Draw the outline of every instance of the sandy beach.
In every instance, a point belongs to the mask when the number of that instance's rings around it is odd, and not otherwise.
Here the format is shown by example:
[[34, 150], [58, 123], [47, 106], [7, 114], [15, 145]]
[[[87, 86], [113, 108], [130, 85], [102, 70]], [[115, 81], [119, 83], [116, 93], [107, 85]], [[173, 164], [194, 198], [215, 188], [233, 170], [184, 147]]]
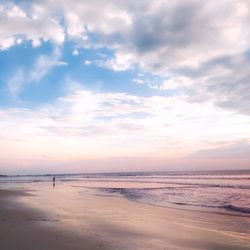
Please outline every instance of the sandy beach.
[[69, 249], [73, 250], [88, 249], [206, 249], [250, 249], [250, 217], [219, 214], [206, 212], [199, 212], [153, 206], [139, 203], [117, 197], [94, 195], [87, 189], [79, 188], [67, 183], [60, 183], [54, 188], [48, 183], [35, 183], [12, 186], [8, 185], [0, 188], [0, 234], [1, 250], [27, 250], [31, 249], [42, 250]]

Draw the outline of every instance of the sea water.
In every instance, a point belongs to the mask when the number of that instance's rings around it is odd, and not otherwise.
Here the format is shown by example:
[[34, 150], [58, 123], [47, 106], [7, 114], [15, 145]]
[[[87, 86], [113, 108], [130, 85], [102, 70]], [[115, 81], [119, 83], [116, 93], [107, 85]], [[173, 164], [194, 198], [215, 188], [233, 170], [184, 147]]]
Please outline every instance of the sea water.
[[178, 171], [174, 172], [140, 172], [118, 173], [82, 174], [29, 175], [24, 175], [0, 176], [0, 185], [15, 183], [24, 183], [51, 182], [55, 175], [57, 182], [66, 182], [76, 188], [90, 190], [96, 195], [103, 195], [123, 197], [134, 201], [141, 202], [153, 205], [169, 207], [218, 212], [225, 213], [231, 213], [250, 216], [250, 170], [236, 170], [234, 171], [192, 171], [182, 172]]

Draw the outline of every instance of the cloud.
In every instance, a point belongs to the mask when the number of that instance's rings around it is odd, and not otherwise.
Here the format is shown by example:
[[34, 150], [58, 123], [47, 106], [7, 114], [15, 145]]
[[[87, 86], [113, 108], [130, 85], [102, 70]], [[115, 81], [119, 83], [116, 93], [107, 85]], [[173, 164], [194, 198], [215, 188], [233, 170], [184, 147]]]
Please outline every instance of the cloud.
[[133, 80], [132, 78], [132, 81], [138, 84], [143, 84], [146, 82], [143, 80], [138, 78], [134, 78]]
[[224, 159], [250, 159], [250, 154], [249, 156], [250, 149], [250, 145], [249, 140], [240, 140], [238, 141], [232, 142], [227, 145], [217, 147], [208, 149], [204, 149], [200, 151], [198, 151], [195, 155], [196, 157]]
[[60, 61], [61, 53], [60, 48], [56, 47], [51, 55], [39, 55], [33, 67], [30, 72], [28, 81], [31, 82], [36, 82], [40, 80], [51, 70], [55, 67], [60, 66], [66, 66], [68, 62]]
[[91, 65], [93, 63], [89, 60], [87, 60], [83, 63], [86, 65]]
[[[182, 69], [180, 73], [187, 83], [180, 83], [179, 79], [172, 78], [179, 87], [185, 87], [184, 92], [186, 92], [189, 101], [199, 102], [203, 103], [206, 102], [210, 102], [220, 107], [244, 114], [250, 115], [249, 100], [250, 87], [249, 60], [248, 53], [244, 53], [238, 55], [221, 57], [215, 60], [209, 61], [195, 68], [188, 68]], [[163, 88], [167, 83], [167, 82], [162, 85]]]
[[[65, 28], [68, 39], [75, 41], [78, 47], [91, 48], [109, 48], [115, 55], [104, 60], [95, 61], [98, 66], [111, 68], [116, 71], [125, 71], [138, 66], [141, 70], [166, 77], [159, 89], [165, 90], [174, 89], [182, 90], [194, 100], [198, 101], [202, 100], [209, 101], [219, 106], [245, 113], [250, 115], [248, 99], [249, 88], [248, 67], [249, 63], [247, 59], [236, 62], [232, 68], [219, 58], [236, 58], [244, 54], [248, 58], [250, 34], [248, 27], [250, 18], [249, 9], [249, 1], [226, 0], [218, 1], [213, 0], [204, 2], [190, 0], [186, 1], [178, 0], [172, 2], [157, 0], [153, 2], [147, 1], [109, 1], [108, 5], [104, 0], [95, 0], [90, 2], [72, 1], [61, 1], [54, 3], [48, 0], [40, 3], [34, 2], [32, 6], [33, 16], [44, 18], [49, 22], [54, 19], [58, 25], [60, 18], [65, 17]], [[24, 14], [14, 14], [23, 18], [28, 19]], [[5, 47], [11, 46], [13, 42], [9, 42]], [[51, 39], [58, 40], [54, 37], [46, 35]], [[146, 83], [149, 87], [154, 85]], [[42, 26], [47, 26], [46, 21]], [[41, 33], [46, 36], [41, 28]], [[101, 12], [99, 6], [103, 6]], [[193, 74], [187, 74], [187, 70]], [[12, 12], [20, 12], [16, 10]]]
[[107, 59], [109, 60], [103, 62], [103, 66], [114, 70], [115, 71], [125, 71], [127, 70], [134, 64], [135, 60], [134, 56], [131, 54], [124, 52], [119, 52], [117, 53], [116, 53], [115, 57], [111, 59]]
[[[91, 61], [101, 67], [106, 67], [116, 71], [124, 71], [136, 68], [164, 78], [161, 85], [150, 83], [142, 79], [148, 87], [167, 91], [177, 89], [179, 94], [188, 96], [187, 100], [191, 102], [209, 102], [217, 106], [245, 114], [250, 115], [249, 104], [249, 66], [250, 37], [249, 24], [250, 18], [249, 1], [245, 0], [239, 1], [235, 0], [207, 1], [182, 0], [168, 1], [157, 0], [153, 1], [111, 1], [107, 4], [105, 0], [81, 1], [73, 0], [69, 1], [59, 0], [55, 2], [47, 0], [43, 1], [31, 1], [27, 4], [9, 4], [0, 8], [0, 50], [6, 50], [22, 41], [30, 40], [34, 47], [45, 41], [50, 41], [56, 44], [61, 44], [66, 41], [70, 41], [76, 44], [77, 48], [93, 49], [104, 48], [110, 52], [109, 56], [104, 59]], [[41, 56], [37, 63], [36, 75], [33, 79], [42, 77], [46, 71], [46, 63], [50, 64], [48, 58]], [[54, 62], [54, 66], [59, 62]]]
[[63, 61], [60, 60], [61, 56], [61, 50], [59, 47], [55, 47], [52, 53], [50, 54], [43, 54], [38, 56], [35, 61], [33, 66], [32, 67], [28, 69], [20, 68], [15, 69], [15, 73], [8, 79], [6, 83], [10, 93], [12, 97], [17, 97], [17, 96], [22, 89], [30, 84], [36, 83], [42, 80], [42, 78], [49, 74], [52, 69], [56, 67], [67, 66], [68, 64], [67, 62]]
[[1, 40], [0, 43], [0, 50], [6, 50], [13, 46], [15, 43], [15, 39], [11, 37], [10, 38], [6, 38]]
[[1, 121], [0, 128], [3, 132], [0, 138], [0, 146], [3, 150], [2, 155], [6, 158], [10, 158], [18, 160], [25, 159], [56, 159], [62, 161], [72, 159], [80, 162], [84, 160], [109, 157], [142, 157], [146, 156], [156, 158], [181, 158], [191, 156], [199, 150], [206, 150], [209, 143], [214, 145], [221, 141], [238, 141], [243, 138], [250, 138], [249, 126], [250, 122], [249, 117], [229, 112], [206, 104], [189, 103], [179, 98], [154, 96], [150, 97], [143, 97], [121, 93], [109, 92], [103, 93], [80, 89], [74, 89], [71, 93], [62, 97], [51, 103], [44, 104], [32, 109], [10, 108], [0, 108]]
[[76, 48], [74, 51], [73, 49], [72, 55], [74, 56], [78, 56], [79, 54], [79, 52]]
[[18, 69], [14, 75], [7, 81], [7, 85], [10, 92], [13, 97], [17, 96], [17, 95], [21, 89], [24, 83], [24, 74], [22, 69]]
[[[215, 58], [226, 55], [232, 55], [246, 51], [249, 47], [248, 20], [249, 22], [248, 1], [219, 1], [199, 2], [191, 0], [185, 1], [177, 0], [171, 3], [157, 0], [153, 3], [149, 1], [129, 1], [125, 3], [121, 1], [110, 1], [108, 5], [102, 0], [97, 0], [89, 2], [59, 0], [55, 3], [50, 1], [36, 2], [31, 2], [30, 14], [16, 5], [1, 10], [2, 24], [6, 24], [2, 36], [8, 37], [21, 34], [32, 40], [38, 39], [51, 40], [60, 43], [64, 41], [63, 27], [59, 24], [61, 19], [65, 18], [66, 33], [70, 39], [76, 39], [78, 43], [82, 38], [82, 46], [99, 46], [108, 47], [115, 50], [114, 62], [120, 63], [121, 57], [128, 55], [134, 60], [127, 60], [126, 67], [122, 65], [121, 69], [127, 69], [129, 64], [137, 63], [143, 68], [159, 72], [177, 68], [181, 66], [196, 66]], [[103, 7], [101, 12], [99, 6]]]
[[64, 33], [63, 29], [56, 20], [52, 16], [45, 19], [38, 15], [35, 15], [35, 13], [27, 13], [20, 7], [13, 4], [9, 4], [0, 8], [0, 27], [1, 31], [0, 38], [0, 49], [3, 50], [7, 49], [16, 44], [18, 44], [18, 40], [20, 37], [25, 40], [32, 40], [33, 46], [37, 44], [39, 40], [45, 41], [50, 40], [57, 44], [63, 43], [64, 39]]
[[[81, 38], [82, 35], [95, 34], [95, 40], [89, 37], [89, 41], [94, 46], [101, 46], [113, 48], [117, 53], [116, 58], [120, 53], [127, 54], [132, 54], [141, 67], [156, 71], [171, 69], [181, 66], [194, 66], [216, 57], [224, 55], [230, 55], [248, 50], [248, 42], [249, 34], [247, 31], [249, 15], [247, 11], [248, 5], [248, 1], [219, 1], [221, 2], [211, 1], [205, 3], [194, 1], [174, 1], [173, 3], [165, 2], [159, 0], [152, 3], [148, 1], [140, 2], [134, 2], [130, 1], [123, 3], [120, 1], [111, 1], [108, 5], [104, 5], [101, 13], [98, 7], [103, 4], [103, 0], [96, 0], [88, 3], [76, 1], [70, 2], [62, 1], [61, 7], [68, 18], [66, 23], [69, 36], [74, 33], [74, 37]], [[50, 7], [55, 9], [55, 5], [51, 4]], [[98, 21], [94, 17], [98, 15]], [[83, 41], [83, 46], [87, 45]]]
[[32, 41], [32, 45], [35, 49], [35, 47], [39, 47], [41, 45], [41, 41], [39, 39], [35, 39]]
[[190, 86], [191, 84], [192, 86], [192, 80], [190, 78], [181, 76], [173, 76], [171, 77], [160, 84], [160, 88], [164, 90], [173, 89], [181, 88]]

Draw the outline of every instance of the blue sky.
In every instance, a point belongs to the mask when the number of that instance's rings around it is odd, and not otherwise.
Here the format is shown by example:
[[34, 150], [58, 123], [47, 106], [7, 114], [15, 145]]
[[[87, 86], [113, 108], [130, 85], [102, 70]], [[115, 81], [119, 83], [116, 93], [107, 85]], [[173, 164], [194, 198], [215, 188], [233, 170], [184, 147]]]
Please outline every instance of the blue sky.
[[249, 14], [249, 1], [212, 1], [206, 2], [177, 0], [173, 2], [160, 1], [106, 1], [102, 0], [86, 1], [24, 1], [1, 1], [0, 6], [0, 146], [3, 150], [0, 155], [0, 170], [4, 173], [87, 172], [156, 170], [219, 169], [249, 168], [250, 136], [250, 101], [249, 53], [250, 49]]
[[[142, 72], [136, 65], [125, 71], [115, 71], [109, 68], [99, 66], [92, 62], [100, 60], [104, 57], [109, 58], [113, 58], [113, 52], [105, 48], [95, 49], [74, 49], [75, 44], [70, 42], [58, 47], [55, 45], [47, 42], [33, 49], [31, 42], [25, 42], [13, 48], [1, 52], [0, 57], [0, 62], [3, 66], [1, 69], [2, 72], [1, 77], [1, 97], [0, 104], [4, 106], [13, 106], [22, 99], [25, 104], [36, 105], [53, 100], [64, 94], [65, 83], [70, 79], [76, 82], [84, 88], [96, 91], [109, 91], [126, 92], [132, 94], [146, 96], [151, 96], [155, 94], [160, 95], [167, 95], [174, 91], [164, 91], [157, 89], [153, 89], [144, 84], [136, 84], [135, 79], [147, 79], [153, 85], [157, 86], [161, 83], [163, 78], [157, 75], [153, 75], [149, 72]], [[51, 58], [55, 50], [60, 51], [60, 59], [61, 65], [56, 65], [48, 68], [44, 74], [36, 79], [29, 80], [29, 75], [34, 68], [34, 66], [41, 57]], [[23, 72], [23, 81], [17, 93], [12, 93], [11, 89], [5, 82], [10, 81], [17, 72]], [[80, 53], [75, 56], [74, 53]]]

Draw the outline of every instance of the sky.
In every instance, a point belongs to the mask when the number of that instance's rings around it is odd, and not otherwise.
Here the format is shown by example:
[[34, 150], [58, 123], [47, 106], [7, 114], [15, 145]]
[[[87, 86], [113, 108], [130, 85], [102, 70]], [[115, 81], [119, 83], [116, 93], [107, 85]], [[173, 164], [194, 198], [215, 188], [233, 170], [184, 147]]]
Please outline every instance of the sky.
[[148, 171], [199, 170], [250, 169], [250, 0], [212, 0], [208, 1], [182, 0], [167, 1], [163, 0], [108, 0], [79, 1], [75, 0], [28, 0], [6, 1], [0, 0], [0, 174], [15, 174]]

